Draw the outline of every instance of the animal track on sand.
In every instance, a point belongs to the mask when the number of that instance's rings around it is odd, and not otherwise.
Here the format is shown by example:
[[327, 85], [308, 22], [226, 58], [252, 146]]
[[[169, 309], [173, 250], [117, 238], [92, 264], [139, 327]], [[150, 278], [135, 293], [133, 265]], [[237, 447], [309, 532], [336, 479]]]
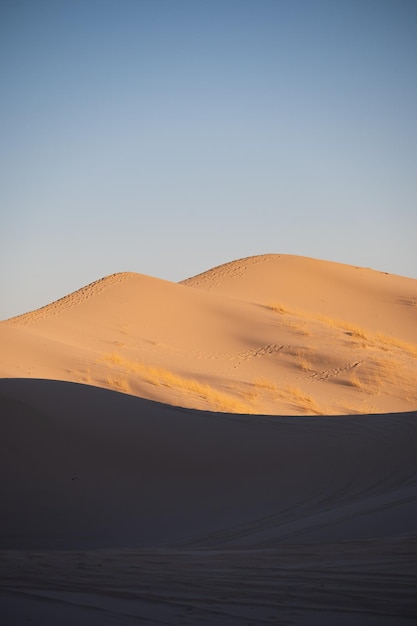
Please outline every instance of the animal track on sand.
[[337, 376], [353, 369], [359, 366], [363, 361], [358, 361], [353, 363], [347, 363], [339, 367], [314, 373], [307, 377], [313, 382], [319, 382]]

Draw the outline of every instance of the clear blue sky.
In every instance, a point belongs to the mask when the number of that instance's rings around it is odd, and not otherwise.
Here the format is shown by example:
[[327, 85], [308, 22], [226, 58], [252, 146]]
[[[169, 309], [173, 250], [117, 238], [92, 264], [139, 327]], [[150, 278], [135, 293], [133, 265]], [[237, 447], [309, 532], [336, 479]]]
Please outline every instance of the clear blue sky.
[[245, 256], [274, 252], [312, 256], [417, 277], [417, 1], [406, 0], [0, 0], [1, 139], [0, 232], [0, 319], [39, 307], [106, 274], [128, 270], [177, 281], [221, 263]]

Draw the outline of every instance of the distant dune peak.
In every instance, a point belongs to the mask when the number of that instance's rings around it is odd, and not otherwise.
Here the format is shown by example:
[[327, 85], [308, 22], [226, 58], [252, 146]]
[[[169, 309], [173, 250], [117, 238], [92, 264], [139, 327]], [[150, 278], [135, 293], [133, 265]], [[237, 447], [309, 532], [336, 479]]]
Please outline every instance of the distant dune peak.
[[195, 286], [202, 283], [207, 284], [213, 281], [217, 281], [223, 277], [233, 278], [233, 277], [243, 275], [249, 266], [253, 265], [277, 258], [281, 258], [281, 254], [272, 254], [250, 256], [235, 260], [230, 261], [211, 268], [196, 275], [180, 281], [180, 284]]
[[28, 325], [51, 316], [56, 315], [64, 310], [74, 307], [114, 284], [123, 282], [137, 275], [135, 272], [119, 272], [101, 278], [49, 304], [34, 310], [11, 318], [4, 321], [9, 324]]
[[379, 272], [370, 269], [329, 260], [315, 258], [298, 255], [273, 253], [250, 256], [227, 262], [214, 267], [181, 281], [181, 284], [193, 286], [204, 286], [208, 289], [211, 283], [218, 284], [223, 280], [235, 279], [244, 275], [247, 271], [255, 268], [256, 265], [260, 274], [267, 267], [273, 268], [277, 270], [288, 271], [295, 270], [301, 274], [305, 271], [311, 271], [311, 269], [324, 271], [337, 270], [360, 270], [388, 274], [385, 272]]

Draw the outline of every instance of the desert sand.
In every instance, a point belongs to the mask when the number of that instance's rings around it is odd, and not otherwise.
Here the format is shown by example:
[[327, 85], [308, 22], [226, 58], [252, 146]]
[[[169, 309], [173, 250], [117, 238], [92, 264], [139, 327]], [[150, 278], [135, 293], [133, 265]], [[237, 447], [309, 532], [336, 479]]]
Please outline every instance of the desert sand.
[[286, 255], [267, 255], [237, 260], [176, 284], [135, 273], [113, 274], [43, 308], [0, 322], [0, 425], [1, 429], [0, 612], [4, 624], [364, 624], [412, 624], [417, 618], [417, 280], [336, 263]]

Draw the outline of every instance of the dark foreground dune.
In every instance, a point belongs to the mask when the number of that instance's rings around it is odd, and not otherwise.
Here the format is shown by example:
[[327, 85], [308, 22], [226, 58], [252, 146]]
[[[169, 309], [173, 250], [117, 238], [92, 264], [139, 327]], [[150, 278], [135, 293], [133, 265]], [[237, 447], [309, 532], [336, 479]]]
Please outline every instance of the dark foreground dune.
[[3, 624], [324, 624], [412, 624], [417, 618], [417, 413], [320, 417], [275, 417], [216, 414], [172, 407], [94, 387], [47, 380], [4, 379], [0, 380], [1, 514], [0, 523], [0, 612]]

